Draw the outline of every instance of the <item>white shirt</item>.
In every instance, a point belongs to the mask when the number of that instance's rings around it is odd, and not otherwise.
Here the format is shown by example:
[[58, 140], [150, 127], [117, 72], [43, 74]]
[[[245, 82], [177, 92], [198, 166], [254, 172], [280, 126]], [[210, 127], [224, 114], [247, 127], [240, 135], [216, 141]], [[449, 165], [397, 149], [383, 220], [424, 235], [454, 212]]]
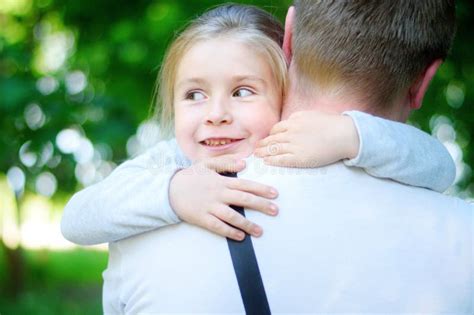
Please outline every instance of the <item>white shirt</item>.
[[[253, 211], [245, 211], [249, 219], [264, 227], [264, 236], [252, 239], [272, 314], [316, 313], [387, 314], [422, 313], [435, 314], [473, 314], [473, 266], [472, 261], [473, 215], [474, 207], [458, 199], [445, 196], [435, 192], [369, 176], [361, 170], [348, 167], [340, 163], [317, 169], [288, 169], [265, 166], [259, 159], [249, 159], [247, 169], [238, 176], [272, 185], [280, 192], [277, 200], [280, 210], [278, 217], [269, 217]], [[104, 273], [104, 310], [106, 314], [219, 313], [244, 313], [243, 307], [226, 240], [202, 229], [183, 223], [163, 228], [110, 244], [109, 266]]]

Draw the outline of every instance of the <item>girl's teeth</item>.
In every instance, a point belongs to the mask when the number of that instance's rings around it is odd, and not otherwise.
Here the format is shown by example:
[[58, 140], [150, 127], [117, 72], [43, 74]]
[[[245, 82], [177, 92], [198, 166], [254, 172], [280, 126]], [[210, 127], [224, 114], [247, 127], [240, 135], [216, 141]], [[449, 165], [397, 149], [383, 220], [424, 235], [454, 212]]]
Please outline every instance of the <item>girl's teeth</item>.
[[211, 146], [215, 146], [228, 144], [232, 142], [231, 140], [205, 140], [205, 144]]

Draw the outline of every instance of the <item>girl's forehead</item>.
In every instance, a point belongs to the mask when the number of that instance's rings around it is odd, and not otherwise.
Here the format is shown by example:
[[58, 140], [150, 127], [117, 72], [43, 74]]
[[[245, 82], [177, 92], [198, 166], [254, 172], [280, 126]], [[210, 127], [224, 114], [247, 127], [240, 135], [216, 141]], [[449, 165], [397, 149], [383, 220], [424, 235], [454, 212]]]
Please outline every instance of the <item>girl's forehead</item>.
[[220, 61], [227, 61], [231, 62], [236, 60], [243, 62], [242, 67], [249, 63], [255, 62], [268, 64], [268, 62], [261, 51], [254, 43], [230, 36], [220, 36], [216, 38], [209, 38], [197, 40], [187, 47], [178, 64], [178, 68], [183, 64], [192, 63], [196, 63], [199, 61], [205, 61], [214, 64]]
[[251, 77], [266, 81], [271, 79], [271, 67], [267, 59], [255, 49], [246, 43], [223, 37], [224, 38], [211, 39], [204, 41], [200, 41], [191, 47], [183, 56], [178, 65], [175, 85], [179, 85], [181, 81], [191, 79], [195, 81], [200, 80], [214, 79], [216, 80], [239, 77]]
[[[201, 46], [214, 47], [218, 46], [225, 47], [231, 46], [235, 47], [236, 46], [244, 48], [242, 49], [254, 50], [256, 46], [252, 44], [253, 42], [248, 38], [241, 35], [234, 34], [233, 32], [229, 34], [225, 34], [219, 35], [215, 37], [208, 37], [198, 38], [192, 41], [188, 47], [185, 53], [193, 49], [197, 46]], [[219, 53], [219, 49], [214, 52]]]

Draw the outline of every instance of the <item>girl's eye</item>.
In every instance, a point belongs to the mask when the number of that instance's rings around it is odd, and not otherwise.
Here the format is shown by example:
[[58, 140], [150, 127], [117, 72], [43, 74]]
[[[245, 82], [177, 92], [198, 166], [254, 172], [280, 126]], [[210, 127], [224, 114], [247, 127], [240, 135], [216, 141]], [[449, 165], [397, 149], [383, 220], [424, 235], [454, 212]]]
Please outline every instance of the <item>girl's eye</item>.
[[232, 96], [235, 97], [245, 97], [255, 94], [252, 91], [246, 88], [240, 88], [234, 92]]
[[205, 95], [201, 92], [195, 91], [193, 91], [186, 94], [186, 99], [189, 100], [196, 101], [200, 101], [205, 99]]

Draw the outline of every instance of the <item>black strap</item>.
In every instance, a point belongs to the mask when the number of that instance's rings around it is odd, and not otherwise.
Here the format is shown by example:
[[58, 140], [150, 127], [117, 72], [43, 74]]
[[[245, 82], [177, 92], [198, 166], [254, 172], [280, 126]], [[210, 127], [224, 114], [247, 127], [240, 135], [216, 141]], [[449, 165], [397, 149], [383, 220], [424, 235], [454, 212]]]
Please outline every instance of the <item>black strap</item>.
[[[246, 233], [243, 241], [237, 241], [227, 238], [228, 245], [239, 287], [245, 310], [247, 315], [262, 315], [271, 314], [271, 313], [256, 257], [250, 235]], [[243, 207], [230, 205], [235, 210], [245, 217], [245, 212]], [[222, 176], [233, 177], [237, 177], [237, 173], [223, 173]]]

